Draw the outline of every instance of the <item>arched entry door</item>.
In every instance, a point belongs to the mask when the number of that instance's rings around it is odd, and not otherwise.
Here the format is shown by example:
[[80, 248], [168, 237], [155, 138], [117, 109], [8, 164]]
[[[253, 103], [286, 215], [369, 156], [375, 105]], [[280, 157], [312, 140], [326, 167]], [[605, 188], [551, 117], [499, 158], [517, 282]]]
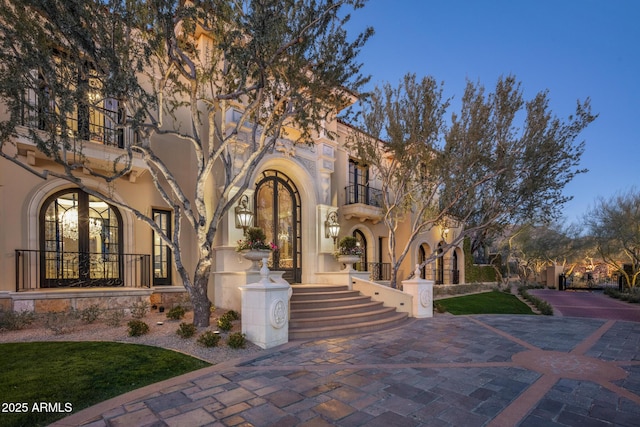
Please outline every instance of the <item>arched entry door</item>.
[[293, 182], [283, 173], [273, 170], [267, 170], [262, 173], [256, 185], [254, 205], [256, 208], [255, 225], [262, 228], [267, 236], [267, 240], [276, 244], [279, 249], [271, 254], [268, 265], [271, 270], [284, 271], [283, 278], [291, 283], [299, 283], [301, 279], [301, 213], [300, 196]]

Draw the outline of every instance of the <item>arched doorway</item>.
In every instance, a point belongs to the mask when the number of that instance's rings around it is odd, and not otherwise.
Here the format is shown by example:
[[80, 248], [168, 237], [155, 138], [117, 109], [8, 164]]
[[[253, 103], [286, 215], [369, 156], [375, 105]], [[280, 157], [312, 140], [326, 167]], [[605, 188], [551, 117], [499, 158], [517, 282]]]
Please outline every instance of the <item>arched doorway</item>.
[[367, 246], [367, 242], [364, 234], [361, 230], [357, 229], [353, 231], [353, 237], [356, 237], [357, 245], [362, 248], [363, 251], [359, 262], [355, 264], [356, 270], [359, 271], [369, 271], [368, 269]]
[[427, 258], [428, 248], [426, 244], [423, 244], [419, 246], [418, 253], [418, 264], [422, 266], [420, 269], [420, 277], [421, 279], [425, 279], [427, 278], [426, 271], [426, 264], [424, 264]]
[[40, 266], [42, 282], [40, 287], [65, 287], [122, 286], [122, 220], [118, 211], [98, 197], [92, 196], [79, 189], [68, 189], [56, 193], [46, 199], [40, 211], [39, 219], [40, 227]]
[[436, 262], [435, 271], [436, 275], [435, 280], [435, 284], [444, 284], [444, 256], [442, 247], [442, 243], [439, 243], [438, 245]]
[[266, 170], [261, 174], [256, 185], [254, 205], [256, 208], [255, 225], [262, 228], [265, 232], [268, 241], [275, 243], [279, 249], [271, 254], [268, 265], [271, 270], [284, 271], [283, 278], [291, 283], [299, 283], [301, 279], [301, 209], [300, 196], [293, 182], [284, 174], [275, 170]]
[[458, 254], [456, 250], [454, 250], [452, 256], [452, 284], [459, 284], [459, 276], [458, 259]]

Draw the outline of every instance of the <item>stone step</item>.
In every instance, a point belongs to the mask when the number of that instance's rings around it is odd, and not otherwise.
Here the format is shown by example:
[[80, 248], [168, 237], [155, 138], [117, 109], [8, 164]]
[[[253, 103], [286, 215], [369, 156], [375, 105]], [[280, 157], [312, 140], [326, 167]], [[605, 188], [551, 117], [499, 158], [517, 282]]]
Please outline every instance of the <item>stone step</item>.
[[336, 316], [367, 311], [374, 309], [377, 309], [383, 306], [383, 302], [372, 301], [371, 300], [358, 304], [329, 307], [294, 309], [291, 310], [291, 317], [295, 317], [297, 319], [310, 318], [326, 316]]
[[349, 314], [331, 315], [323, 314], [317, 317], [297, 318], [292, 317], [289, 324], [289, 328], [299, 328], [320, 327], [342, 325], [348, 325], [362, 323], [372, 322], [385, 319], [393, 316], [396, 312], [394, 307], [382, 307], [376, 310], [369, 310], [357, 313], [349, 312]]
[[406, 313], [397, 313], [391, 318], [387, 318], [365, 323], [344, 325], [335, 326], [315, 327], [292, 329], [289, 330], [289, 340], [306, 339], [313, 339], [335, 337], [339, 336], [360, 334], [380, 331], [399, 326], [407, 322], [408, 316]]
[[361, 304], [371, 301], [371, 298], [363, 295], [358, 295], [356, 296], [330, 299], [326, 298], [319, 300], [306, 300], [298, 301], [294, 300], [292, 295], [290, 305], [291, 303], [291, 310], [322, 308], [328, 308]]
[[344, 285], [327, 285], [319, 284], [315, 285], [303, 284], [292, 284], [292, 288], [296, 294], [300, 294], [308, 292], [321, 292], [340, 291], [344, 291], [349, 290], [348, 286]]
[[291, 298], [291, 302], [310, 301], [318, 301], [349, 298], [353, 298], [361, 295], [358, 291], [346, 290], [339, 290], [337, 291], [309, 292], [298, 293], [294, 291]]
[[293, 285], [290, 306], [289, 339], [312, 339], [372, 332], [398, 326], [407, 321], [408, 317], [407, 313], [398, 313], [393, 307], [385, 307], [382, 302], [372, 301], [370, 297], [365, 296], [356, 291], [350, 291], [347, 286], [325, 285]]

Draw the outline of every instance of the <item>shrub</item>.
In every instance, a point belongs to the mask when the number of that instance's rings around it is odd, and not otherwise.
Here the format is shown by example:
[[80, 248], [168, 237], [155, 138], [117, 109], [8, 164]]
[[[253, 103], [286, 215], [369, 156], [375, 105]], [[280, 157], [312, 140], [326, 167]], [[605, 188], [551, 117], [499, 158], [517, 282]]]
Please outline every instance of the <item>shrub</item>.
[[60, 312], [51, 312], [46, 314], [45, 322], [45, 326], [52, 331], [55, 335], [59, 335], [69, 333], [73, 331], [80, 316], [76, 310], [71, 308], [66, 311]]
[[206, 347], [216, 347], [221, 339], [221, 336], [211, 331], [206, 331], [199, 336], [197, 340], [198, 343]]
[[174, 320], [179, 320], [183, 318], [186, 312], [184, 308], [179, 305], [172, 308], [166, 313], [166, 317], [169, 319]]
[[231, 317], [229, 316], [226, 313], [220, 317], [217, 321], [218, 328], [224, 331], [228, 331], [232, 329], [233, 326]]
[[226, 312], [225, 315], [229, 316], [232, 321], [238, 320], [240, 319], [240, 315], [237, 311], [233, 310], [230, 310]]
[[149, 310], [150, 305], [147, 301], [141, 300], [140, 301], [136, 301], [131, 307], [131, 316], [135, 319], [141, 319], [145, 317]]
[[145, 334], [149, 332], [149, 327], [144, 321], [138, 320], [132, 320], [128, 322], [128, 335], [132, 337], [140, 336]]
[[245, 348], [246, 344], [246, 335], [240, 332], [237, 332], [235, 333], [230, 334], [227, 340], [227, 345], [231, 348], [236, 349]]
[[109, 326], [114, 327], [119, 327], [124, 317], [124, 314], [122, 310], [114, 310], [109, 312], [109, 314], [107, 314], [105, 323]]
[[179, 327], [176, 332], [181, 338], [186, 338], [184, 339], [194, 336], [197, 331], [197, 329], [195, 325], [191, 323], [187, 323], [183, 322], [184, 323], [180, 323]]
[[7, 311], [5, 312], [0, 312], [0, 330], [19, 330], [23, 329], [34, 322], [35, 316], [33, 312], [23, 311]]
[[348, 235], [341, 238], [338, 244], [338, 248], [334, 255], [336, 258], [342, 255], [350, 255], [361, 256], [363, 252], [363, 248], [360, 247], [356, 238]]
[[532, 304], [539, 310], [541, 314], [553, 316], [553, 310], [552, 306], [548, 303], [532, 295], [527, 292], [528, 286], [520, 286], [518, 289], [519, 294], [528, 301]]
[[80, 317], [83, 322], [89, 324], [94, 323], [100, 316], [102, 311], [97, 304], [94, 304], [84, 309], [80, 313]]

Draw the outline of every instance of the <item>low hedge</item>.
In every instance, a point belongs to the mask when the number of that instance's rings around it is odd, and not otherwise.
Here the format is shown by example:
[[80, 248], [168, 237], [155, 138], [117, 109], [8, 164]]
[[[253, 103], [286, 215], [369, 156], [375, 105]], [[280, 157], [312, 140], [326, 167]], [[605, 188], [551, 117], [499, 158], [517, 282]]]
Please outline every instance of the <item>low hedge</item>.
[[551, 305], [547, 302], [536, 297], [528, 293], [527, 290], [529, 289], [542, 288], [539, 286], [520, 286], [518, 289], [518, 293], [527, 301], [535, 306], [537, 310], [539, 310], [541, 314], [546, 315], [553, 316], [553, 309]]

